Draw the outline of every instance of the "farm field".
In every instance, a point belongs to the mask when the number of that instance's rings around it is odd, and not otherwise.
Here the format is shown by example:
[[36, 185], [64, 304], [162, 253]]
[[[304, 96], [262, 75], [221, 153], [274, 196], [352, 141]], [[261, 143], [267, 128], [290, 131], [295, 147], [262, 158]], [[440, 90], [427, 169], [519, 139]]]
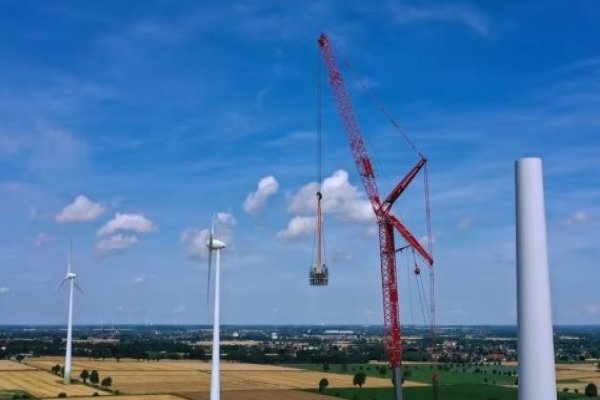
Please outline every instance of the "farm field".
[[[209, 391], [211, 363], [192, 361], [150, 361], [138, 362], [134, 360], [106, 361], [78, 358], [73, 361], [73, 378], [77, 377], [82, 369], [97, 370], [101, 378], [109, 376], [113, 379], [112, 389], [128, 394], [173, 393], [190, 394]], [[320, 378], [328, 378], [331, 387], [352, 387], [352, 377], [344, 374], [319, 372], [287, 367], [238, 363], [222, 363], [221, 384], [223, 391], [304, 389], [317, 387]], [[27, 364], [49, 370], [53, 365], [61, 363], [62, 359], [58, 358], [27, 359]], [[391, 387], [391, 380], [383, 378], [369, 378], [366, 387]]]
[[596, 364], [591, 364], [557, 364], [556, 369], [556, 375], [558, 383], [557, 385], [559, 392], [566, 388], [570, 390], [578, 389], [582, 394], [586, 385], [591, 382], [595, 383], [600, 388], [600, 372]]
[[23, 363], [19, 363], [14, 361], [8, 360], [0, 360], [0, 371], [15, 371], [30, 370], [34, 370], [36, 369]]
[[[147, 395], [120, 395], [119, 398], [121, 400], [182, 400], [181, 398], [173, 395], [161, 394], [151, 394]], [[92, 396], [90, 397], [78, 397], [77, 400], [97, 400], [98, 397]]]
[[[515, 378], [518, 368], [515, 366], [477, 366], [465, 367], [463, 372], [463, 367], [456, 364], [451, 367], [440, 363], [439, 368], [439, 385], [469, 384], [480, 384], [487, 383], [508, 386], [513, 386], [515, 383]], [[364, 372], [368, 377], [367, 384], [370, 379], [377, 378], [391, 379], [391, 370], [383, 364], [348, 364], [345, 371], [342, 364], [329, 364], [329, 372], [353, 375], [360, 371]], [[412, 382], [417, 382], [423, 384], [430, 384], [432, 378], [433, 366], [429, 363], [404, 363], [403, 368], [409, 375], [405, 384], [407, 386]], [[313, 371], [323, 371], [323, 364], [298, 364], [297, 367]], [[387, 368], [385, 374], [381, 375], [379, 369], [382, 366]]]
[[[511, 388], [491, 385], [469, 384], [459, 385], [440, 386], [440, 397], [446, 400], [486, 400], [490, 399], [503, 400], [518, 400], [518, 392], [516, 388]], [[340, 389], [326, 389], [326, 394], [347, 399], [360, 400], [393, 400], [394, 398], [392, 389], [370, 388], [342, 388]], [[432, 396], [432, 391], [431, 387], [407, 387], [403, 392], [406, 397], [412, 400], [431, 400]], [[567, 399], [572, 400], [585, 398], [579, 395], [560, 393], [559, 400]], [[318, 392], [314, 388], [311, 392]]]
[[27, 392], [36, 397], [44, 398], [47, 397], [57, 397], [58, 393], [64, 392], [69, 396], [92, 396], [95, 391], [99, 394], [105, 394], [104, 391], [79, 384], [66, 386], [62, 384], [61, 378], [48, 372], [36, 370], [3, 370], [0, 374], [0, 391], [21, 390]]
[[[246, 391], [223, 391], [221, 394], [221, 399], [226, 400], [325, 400], [330, 398], [318, 394], [306, 391], [292, 390], [248, 390]], [[209, 392], [195, 392], [191, 393], [180, 394], [183, 398], [190, 400], [209, 400]]]

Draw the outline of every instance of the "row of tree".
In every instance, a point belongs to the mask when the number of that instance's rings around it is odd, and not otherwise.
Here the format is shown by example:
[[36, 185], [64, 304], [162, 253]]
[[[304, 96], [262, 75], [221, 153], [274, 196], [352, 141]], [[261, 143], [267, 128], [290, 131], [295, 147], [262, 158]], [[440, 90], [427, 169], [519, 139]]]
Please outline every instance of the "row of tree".
[[[87, 369], [83, 369], [78, 377], [82, 380], [84, 384], [87, 384], [88, 378], [92, 385], [97, 386], [98, 384], [105, 389], [109, 389], [112, 385], [112, 379], [110, 376], [106, 377], [101, 380], [99, 374], [97, 370], [88, 371]], [[51, 369], [52, 372], [57, 375], [64, 376], [65, 371], [63, 366], [56, 364]]]

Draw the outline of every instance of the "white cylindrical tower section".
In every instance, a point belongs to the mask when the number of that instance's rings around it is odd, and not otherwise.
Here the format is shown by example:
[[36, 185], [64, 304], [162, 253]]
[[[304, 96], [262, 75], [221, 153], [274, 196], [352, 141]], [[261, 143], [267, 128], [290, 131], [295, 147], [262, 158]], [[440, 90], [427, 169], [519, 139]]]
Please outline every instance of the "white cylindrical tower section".
[[542, 163], [540, 158], [521, 158], [516, 163], [516, 229], [517, 277], [518, 339], [519, 378], [518, 400], [557, 399], [554, 352], [550, 288], [547, 249]]

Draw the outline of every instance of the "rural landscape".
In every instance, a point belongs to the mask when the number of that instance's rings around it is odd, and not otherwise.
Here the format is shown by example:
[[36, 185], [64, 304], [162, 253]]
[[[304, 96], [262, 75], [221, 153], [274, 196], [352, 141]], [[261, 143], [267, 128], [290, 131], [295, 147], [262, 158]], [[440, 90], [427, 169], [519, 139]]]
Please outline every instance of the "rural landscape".
[[[84, 400], [96, 396], [117, 396], [133, 400], [204, 400], [209, 398], [210, 370], [210, 327], [158, 326], [121, 326], [105, 329], [98, 326], [79, 327], [74, 334], [73, 385], [63, 385], [60, 374], [64, 361], [64, 331], [58, 327], [8, 327], [0, 330], [0, 398], [9, 399], [72, 397]], [[223, 399], [273, 399], [312, 400], [332, 398], [367, 400], [388, 400], [393, 398], [391, 372], [386, 361], [378, 327], [344, 326], [323, 327], [223, 326], [222, 331], [221, 391]], [[440, 395], [447, 400], [480, 399], [513, 400], [517, 398], [518, 366], [516, 360], [516, 340], [514, 327], [445, 327], [440, 330]], [[558, 399], [581, 399], [593, 397], [590, 384], [600, 386], [600, 330], [592, 327], [558, 327], [556, 335]], [[407, 327], [405, 360], [402, 367], [404, 392], [409, 399], [426, 399], [431, 397], [431, 375], [433, 367], [426, 329]]]
[[0, 400], [446, 400], [599, 400], [600, 374], [600, 242], [600, 0], [501, 2], [474, 0], [222, 0], [0, 0], [0, 363]]

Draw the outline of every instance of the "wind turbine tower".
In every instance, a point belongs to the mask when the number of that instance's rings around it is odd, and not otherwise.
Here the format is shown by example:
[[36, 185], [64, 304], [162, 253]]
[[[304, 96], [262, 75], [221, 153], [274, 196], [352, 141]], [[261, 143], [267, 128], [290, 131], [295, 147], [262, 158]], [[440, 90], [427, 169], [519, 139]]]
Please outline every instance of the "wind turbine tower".
[[220, 400], [220, 309], [220, 258], [221, 250], [226, 247], [225, 243], [219, 240], [214, 238], [214, 231], [215, 221], [213, 217], [209, 240], [206, 244], [208, 248], [208, 279], [207, 296], [209, 296], [210, 288], [211, 271], [212, 261], [212, 256], [213, 250], [216, 254], [215, 278], [213, 326], [212, 368], [211, 377], [211, 383], [210, 400]]
[[74, 288], [82, 292], [81, 288], [75, 283], [76, 274], [72, 272], [72, 242], [71, 242], [69, 251], [67, 272], [59, 286], [58, 290], [60, 290], [67, 280], [69, 283], [69, 298], [68, 315], [67, 336], [65, 360], [63, 383], [66, 384], [71, 384], [72, 358], [72, 332], [73, 310], [73, 294]]

